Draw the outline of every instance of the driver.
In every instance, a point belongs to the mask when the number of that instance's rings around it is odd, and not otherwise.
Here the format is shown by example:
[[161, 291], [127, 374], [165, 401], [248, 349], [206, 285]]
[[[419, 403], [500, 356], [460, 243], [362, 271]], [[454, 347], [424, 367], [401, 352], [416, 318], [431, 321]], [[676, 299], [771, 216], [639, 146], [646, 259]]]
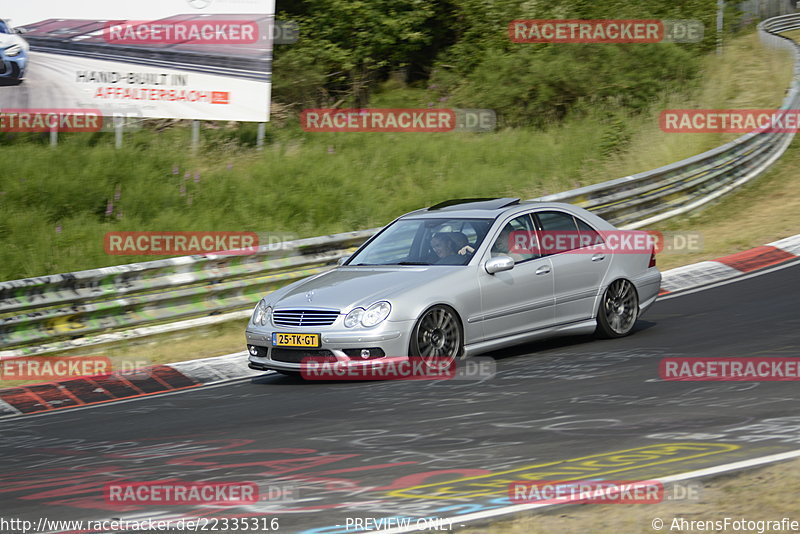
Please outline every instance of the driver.
[[463, 263], [464, 259], [464, 256], [457, 253], [458, 247], [449, 234], [442, 232], [434, 234], [431, 240], [431, 246], [438, 259], [435, 263], [440, 264], [458, 265]]

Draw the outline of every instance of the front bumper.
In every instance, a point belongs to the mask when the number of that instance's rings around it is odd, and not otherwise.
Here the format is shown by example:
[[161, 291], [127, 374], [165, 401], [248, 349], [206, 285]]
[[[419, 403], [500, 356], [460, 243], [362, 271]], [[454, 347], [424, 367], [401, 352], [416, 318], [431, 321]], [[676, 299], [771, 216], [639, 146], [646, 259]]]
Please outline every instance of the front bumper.
[[20, 80], [24, 78], [25, 71], [27, 64], [27, 57], [24, 53], [17, 56], [12, 56], [10, 57], [0, 54], [0, 79]]
[[[249, 324], [245, 332], [248, 351], [250, 368], [261, 370], [301, 371], [303, 358], [322, 358], [326, 361], [345, 363], [354, 362], [377, 361], [381, 359], [408, 355], [409, 342], [413, 321], [387, 321], [373, 329], [351, 329], [297, 328], [259, 327]], [[320, 348], [309, 349], [273, 346], [272, 339], [273, 332], [299, 333], [320, 333]], [[369, 354], [361, 354], [366, 349]]]

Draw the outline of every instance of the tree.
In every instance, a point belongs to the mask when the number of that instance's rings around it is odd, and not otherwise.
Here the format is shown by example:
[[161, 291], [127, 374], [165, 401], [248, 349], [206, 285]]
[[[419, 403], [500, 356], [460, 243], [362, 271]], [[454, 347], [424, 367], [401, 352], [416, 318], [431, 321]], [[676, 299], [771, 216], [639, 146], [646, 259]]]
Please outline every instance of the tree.
[[425, 24], [436, 12], [433, 0], [308, 0], [306, 12], [301, 21], [301, 39], [304, 50], [327, 64], [330, 82], [335, 86], [337, 80], [347, 80], [347, 91], [344, 100], [350, 100], [356, 107], [365, 107], [368, 103], [370, 89], [380, 72], [405, 66], [413, 55], [431, 42], [431, 34], [425, 31]]

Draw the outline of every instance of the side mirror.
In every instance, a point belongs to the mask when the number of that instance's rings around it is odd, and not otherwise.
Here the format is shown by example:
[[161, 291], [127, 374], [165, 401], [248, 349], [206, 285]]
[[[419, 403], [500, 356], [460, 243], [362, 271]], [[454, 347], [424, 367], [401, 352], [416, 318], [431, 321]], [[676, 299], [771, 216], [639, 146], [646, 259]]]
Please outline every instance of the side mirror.
[[499, 255], [488, 260], [484, 265], [486, 272], [490, 274], [506, 271], [513, 269], [515, 262], [511, 257], [504, 255]]
[[350, 256], [344, 256], [346, 257], [339, 258], [337, 261], [337, 266], [341, 266], [342, 265], [348, 260]]
[[23, 34], [27, 33], [28, 30], [25, 28], [23, 27], [19, 27], [14, 29], [14, 32], [18, 34]]

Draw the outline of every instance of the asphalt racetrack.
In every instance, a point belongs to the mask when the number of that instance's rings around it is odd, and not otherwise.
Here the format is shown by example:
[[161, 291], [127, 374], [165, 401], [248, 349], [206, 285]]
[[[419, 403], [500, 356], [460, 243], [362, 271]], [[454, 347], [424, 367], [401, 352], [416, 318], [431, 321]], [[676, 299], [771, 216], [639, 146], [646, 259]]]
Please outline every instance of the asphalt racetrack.
[[[272, 374], [212, 387], [42, 415], [18, 417], [0, 421], [0, 516], [27, 519], [162, 519], [188, 516], [279, 518], [279, 532], [355, 532], [354, 518], [447, 518], [508, 505], [507, 480], [564, 479], [567, 472], [583, 478], [643, 480], [800, 448], [799, 392], [797, 382], [667, 382], [659, 380], [659, 361], [665, 357], [743, 357], [800, 356], [800, 262], [715, 287], [663, 297], [638, 323], [634, 335], [616, 340], [573, 337], [530, 344], [496, 354], [497, 375], [485, 380], [358, 382], [308, 382]], [[103, 495], [108, 482], [153, 480], [256, 482], [266, 500], [238, 507], [108, 504]]]

